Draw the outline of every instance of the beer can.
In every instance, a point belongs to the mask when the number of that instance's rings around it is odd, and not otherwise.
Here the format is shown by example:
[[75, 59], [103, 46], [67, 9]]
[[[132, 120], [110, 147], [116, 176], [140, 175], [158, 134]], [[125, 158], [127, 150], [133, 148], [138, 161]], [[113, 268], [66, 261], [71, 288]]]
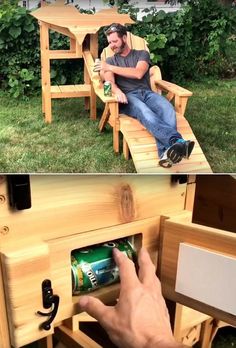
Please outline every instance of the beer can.
[[101, 60], [98, 58], [97, 59], [96, 57], [94, 66], [93, 71], [95, 72], [99, 72], [100, 70], [100, 68], [96, 67], [95, 67], [98, 62], [99, 64]]
[[111, 97], [112, 95], [112, 87], [111, 82], [107, 81], [105, 82], [104, 83], [104, 96], [108, 96]]
[[79, 249], [72, 251], [71, 258], [72, 287], [73, 296], [83, 293], [95, 290], [103, 286], [111, 284], [119, 281], [119, 270], [114, 261], [112, 254], [112, 249], [115, 247], [128, 256], [131, 260], [136, 261], [136, 254], [134, 249], [130, 242], [126, 239], [121, 239], [109, 242], [91, 247]]

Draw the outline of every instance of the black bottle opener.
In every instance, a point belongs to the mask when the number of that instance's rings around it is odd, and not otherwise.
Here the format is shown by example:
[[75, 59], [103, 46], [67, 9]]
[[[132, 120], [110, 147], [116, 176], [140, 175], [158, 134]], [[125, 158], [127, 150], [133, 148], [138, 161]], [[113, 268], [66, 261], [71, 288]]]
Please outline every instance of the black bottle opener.
[[47, 309], [52, 308], [51, 312], [46, 313], [40, 312], [42, 311], [37, 311], [37, 315], [38, 314], [42, 316], [46, 316], [50, 317], [44, 322], [40, 324], [40, 329], [46, 330], [50, 330], [51, 326], [51, 324], [53, 321], [57, 313], [59, 305], [59, 297], [58, 295], [54, 295], [53, 292], [51, 285], [51, 281], [47, 279], [45, 279], [42, 283], [42, 291], [43, 307]]

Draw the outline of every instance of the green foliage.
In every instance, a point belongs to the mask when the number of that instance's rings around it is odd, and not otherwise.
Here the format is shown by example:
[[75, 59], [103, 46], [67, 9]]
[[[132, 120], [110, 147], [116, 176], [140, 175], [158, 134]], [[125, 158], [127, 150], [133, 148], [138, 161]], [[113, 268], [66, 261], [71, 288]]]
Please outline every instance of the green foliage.
[[[6, 0], [0, 7], [0, 48], [1, 52], [0, 59], [0, 88], [8, 91], [14, 97], [21, 97], [25, 98], [41, 88], [41, 74], [40, 51], [39, 43], [40, 43], [38, 23], [24, 7], [20, 7], [16, 4], [11, 4]], [[53, 84], [80, 83], [82, 78], [83, 64], [82, 60], [51, 60], [51, 80]], [[58, 33], [50, 31], [50, 49], [69, 49], [69, 39]]]
[[[135, 5], [131, 5], [124, 1], [117, 1], [119, 13], [128, 13], [135, 22], [129, 28], [133, 33], [146, 39], [149, 45], [152, 62], [160, 65], [165, 78], [178, 82], [190, 78], [196, 80], [203, 76], [213, 76], [234, 77], [236, 72], [236, 8], [227, 8], [219, 4], [218, 0], [187, 0], [181, 10], [171, 13], [160, 12], [154, 7], [144, 10], [144, 16], [141, 20], [137, 20], [137, 14], [139, 10]], [[8, 91], [14, 97], [21, 97], [25, 98], [36, 91], [40, 90], [41, 83], [40, 78], [40, 65], [39, 30], [37, 22], [26, 9], [17, 5], [17, 0], [8, 1], [4, 0], [0, 5], [0, 88]], [[52, 84], [64, 84], [81, 83], [83, 78], [83, 60], [51, 60], [51, 78]], [[69, 39], [61, 34], [50, 31], [50, 49], [69, 49]], [[99, 31], [99, 54], [107, 44], [103, 27]], [[76, 6], [80, 12], [94, 14], [97, 9], [84, 10]]]
[[4, 2], [0, 7], [0, 47], [1, 51], [0, 60], [0, 84], [1, 88], [9, 90], [10, 94], [15, 97], [23, 96], [29, 94], [30, 90], [37, 88], [39, 85], [39, 40], [36, 21], [32, 17], [27, 14], [27, 10], [24, 8], [9, 4], [9, 2]]
[[119, 7], [118, 8], [118, 12], [121, 13], [128, 14], [132, 20], [137, 21], [137, 17], [139, 10], [140, 9], [133, 4], [130, 4], [124, 1], [123, 4], [121, 0]]
[[[129, 18], [133, 19], [135, 23], [137, 20], [137, 15], [139, 11], [139, 10], [135, 5], [120, 1], [118, 5], [119, 5], [118, 9], [118, 13], [125, 14], [127, 14], [131, 17]], [[109, 27], [110, 26], [108, 26], [100, 28], [98, 33], [99, 49], [99, 56], [104, 48], [107, 46], [107, 39], [104, 33]], [[133, 30], [128, 26], [127, 26], [128, 30]]]
[[233, 46], [231, 36], [236, 27], [236, 13], [235, 9], [226, 8], [219, 4], [218, 0], [199, 0], [197, 1], [186, 1], [186, 4], [180, 10], [173, 13], [158, 12], [155, 7], [144, 10], [144, 18], [132, 27], [132, 32], [137, 35], [144, 37], [148, 42], [153, 63], [159, 63], [162, 69], [165, 78], [180, 82], [185, 79], [198, 79], [202, 76], [226, 76], [227, 72], [231, 71], [231, 77], [235, 71], [235, 64], [226, 53], [228, 45]]

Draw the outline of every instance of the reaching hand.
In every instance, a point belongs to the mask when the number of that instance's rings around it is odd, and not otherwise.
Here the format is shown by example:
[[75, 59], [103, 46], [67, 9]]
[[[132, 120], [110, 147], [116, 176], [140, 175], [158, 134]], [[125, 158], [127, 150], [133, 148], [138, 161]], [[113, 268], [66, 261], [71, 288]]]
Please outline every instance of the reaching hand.
[[117, 99], [118, 102], [120, 103], [127, 104], [128, 102], [126, 95], [119, 89], [118, 88], [116, 92], [115, 90], [115, 95]]
[[94, 66], [93, 71], [96, 72], [100, 72], [102, 69], [101, 64], [101, 60], [99, 59], [97, 59], [94, 64]]
[[100, 72], [102, 69], [104, 72], [109, 71], [109, 69], [110, 65], [106, 63], [106, 62], [99, 59], [97, 59], [94, 64], [94, 66], [93, 71], [96, 72]]
[[155, 268], [146, 250], [142, 248], [138, 256], [139, 272], [137, 277], [134, 264], [128, 257], [117, 249], [113, 250], [114, 259], [119, 268], [120, 274], [120, 293], [118, 302], [114, 307], [105, 305], [99, 300], [93, 297], [88, 296], [84, 296], [79, 299], [79, 305], [82, 310], [87, 312], [92, 316], [99, 321], [99, 322], [107, 332], [111, 340], [120, 348], [173, 348], [182, 347], [182, 345], [177, 344], [173, 337], [170, 324], [168, 311], [163, 297], [161, 293], [161, 285], [155, 273]]

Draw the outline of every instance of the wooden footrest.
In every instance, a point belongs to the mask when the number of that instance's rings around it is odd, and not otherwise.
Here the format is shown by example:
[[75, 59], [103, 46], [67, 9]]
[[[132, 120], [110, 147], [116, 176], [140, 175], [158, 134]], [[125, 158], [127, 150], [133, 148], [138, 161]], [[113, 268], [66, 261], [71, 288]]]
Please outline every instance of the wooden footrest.
[[[182, 135], [184, 139], [188, 140], [190, 139], [195, 141], [195, 146], [189, 159], [184, 159], [178, 164], [174, 165], [170, 168], [164, 168], [159, 165], [159, 160], [155, 138], [150, 134], [140, 122], [126, 115], [120, 115], [120, 130], [123, 135], [125, 144], [127, 143], [130, 152], [137, 172], [140, 173], [201, 173], [212, 172], [211, 168], [199, 144], [196, 139], [188, 122], [182, 115], [177, 115], [177, 129]], [[124, 145], [124, 154], [127, 158], [127, 149]]]

